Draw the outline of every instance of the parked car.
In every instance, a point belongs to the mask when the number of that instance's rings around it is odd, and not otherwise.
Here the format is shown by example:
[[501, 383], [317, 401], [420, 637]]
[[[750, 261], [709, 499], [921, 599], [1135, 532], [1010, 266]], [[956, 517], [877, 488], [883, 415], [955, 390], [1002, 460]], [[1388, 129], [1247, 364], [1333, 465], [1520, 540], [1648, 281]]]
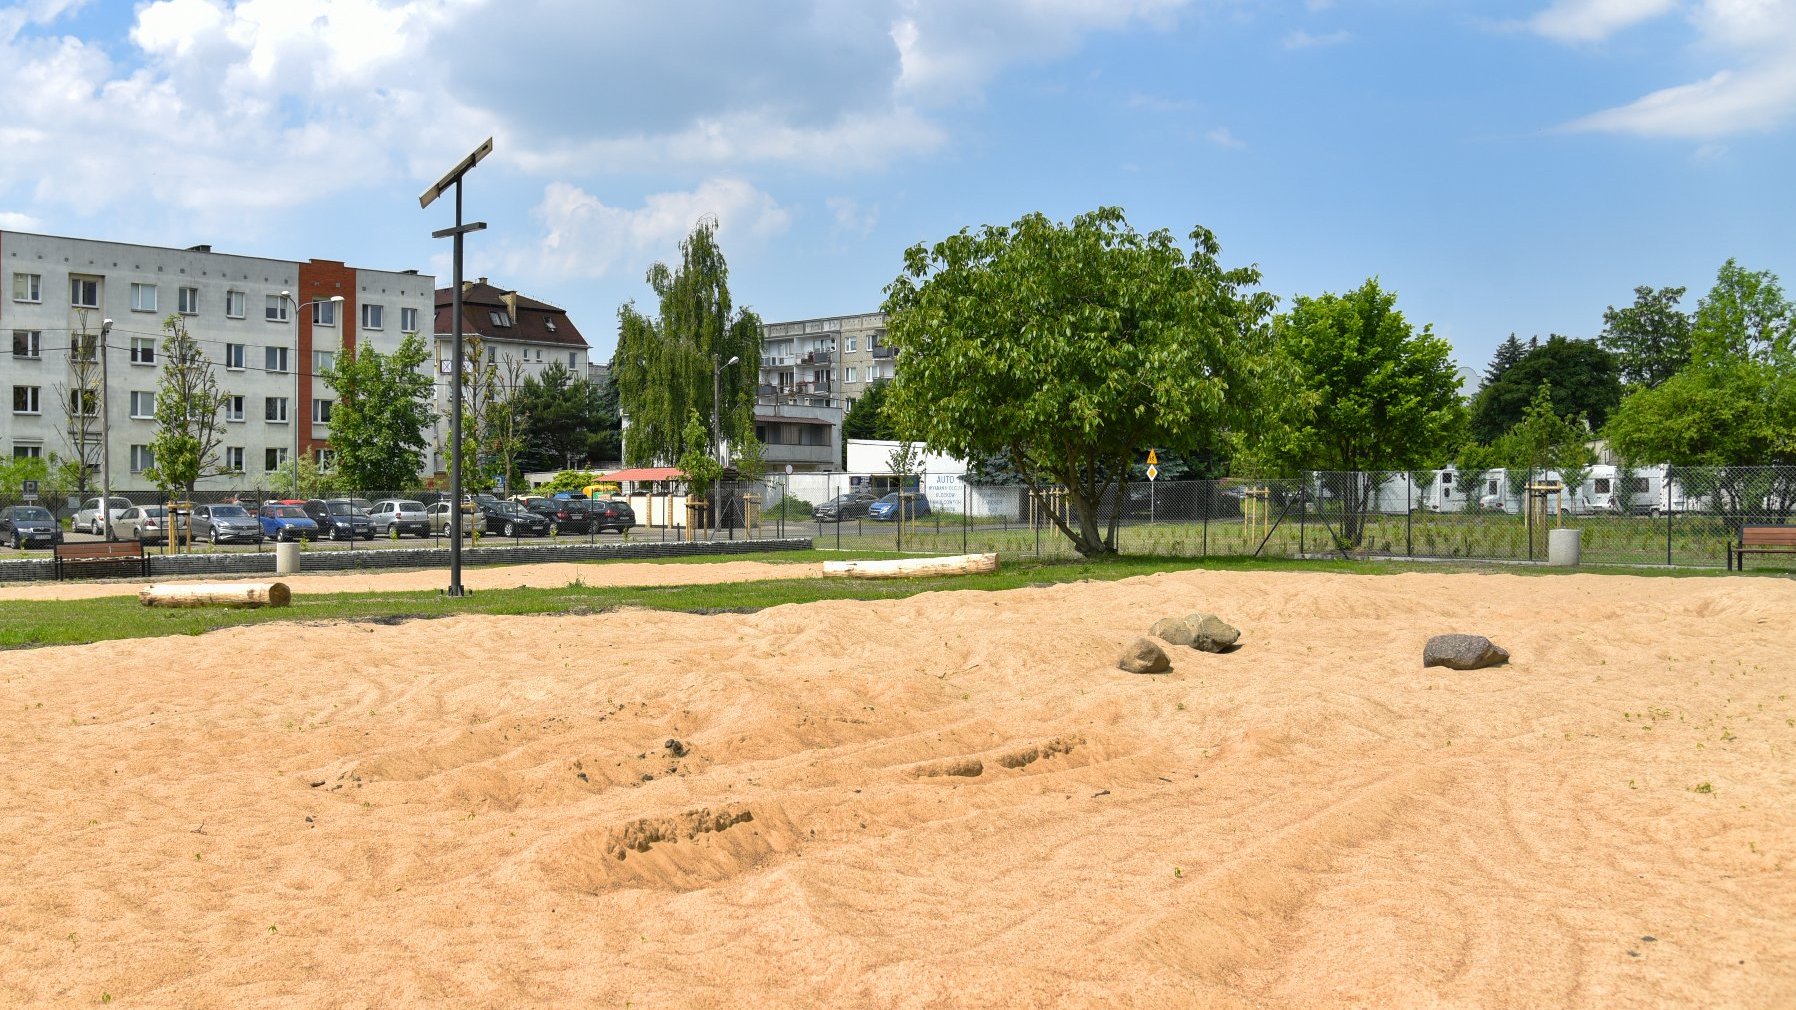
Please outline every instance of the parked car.
[[0, 509], [0, 537], [15, 550], [22, 550], [32, 546], [51, 546], [62, 542], [63, 534], [60, 524], [49, 510], [40, 506], [28, 505], [18, 505]]
[[314, 540], [319, 534], [317, 523], [307, 515], [302, 502], [290, 500], [263, 503], [258, 510], [258, 522], [265, 538], [281, 541]]
[[310, 499], [303, 504], [304, 512], [316, 523], [320, 535], [336, 540], [372, 539], [374, 534], [373, 524], [367, 512], [355, 505], [352, 499]]
[[880, 498], [868, 492], [857, 491], [843, 494], [812, 507], [813, 518], [820, 522], [837, 522], [849, 519], [866, 517], [872, 504]]
[[256, 517], [241, 504], [195, 505], [190, 516], [194, 540], [208, 540], [215, 545], [227, 543], [247, 543], [260, 544], [264, 539], [261, 527]]
[[508, 500], [521, 505], [528, 511], [541, 513], [543, 508], [552, 501], [549, 497], [538, 495], [513, 495]]
[[[99, 498], [95, 497], [86, 500], [82, 508], [75, 513], [72, 524], [74, 530], [103, 536], [105, 532], [104, 523], [100, 515]], [[127, 499], [115, 496], [109, 499], [111, 518], [115, 524], [125, 511], [132, 507], [132, 503]]]
[[[428, 506], [426, 513], [431, 533], [445, 535], [449, 532], [451, 505], [445, 501], [439, 501]], [[474, 518], [468, 507], [464, 506], [462, 518], [462, 536], [472, 536]]]
[[[872, 503], [868, 510], [868, 518], [875, 521], [894, 521], [899, 519], [900, 497], [898, 492], [893, 492]], [[903, 519], [912, 519], [930, 514], [929, 502], [920, 492], [906, 492], [903, 499]]]
[[[136, 506], [128, 509], [114, 522], [114, 533], [119, 539], [126, 540], [134, 539], [144, 543], [166, 543], [168, 539], [168, 528], [171, 520], [168, 509], [160, 505]], [[187, 526], [189, 518], [185, 512], [177, 510], [173, 518], [179, 536], [183, 539], [188, 539]]]
[[583, 499], [559, 500], [544, 498], [534, 498], [535, 505], [524, 505], [528, 510], [547, 519], [551, 532], [584, 533], [591, 529], [592, 515], [591, 506]]
[[399, 536], [410, 534], [425, 538], [431, 534], [430, 520], [423, 502], [414, 500], [396, 499], [386, 499], [374, 503], [369, 516], [375, 532], [382, 536], [392, 536], [396, 530]]
[[632, 508], [627, 502], [613, 499], [600, 499], [591, 503], [591, 526], [602, 533], [609, 529], [623, 535], [636, 525], [636, 518]]
[[548, 521], [542, 517], [525, 509], [516, 503], [495, 501], [488, 503], [480, 503], [476, 518], [481, 524], [482, 532], [501, 534], [505, 536], [542, 536], [548, 533]]

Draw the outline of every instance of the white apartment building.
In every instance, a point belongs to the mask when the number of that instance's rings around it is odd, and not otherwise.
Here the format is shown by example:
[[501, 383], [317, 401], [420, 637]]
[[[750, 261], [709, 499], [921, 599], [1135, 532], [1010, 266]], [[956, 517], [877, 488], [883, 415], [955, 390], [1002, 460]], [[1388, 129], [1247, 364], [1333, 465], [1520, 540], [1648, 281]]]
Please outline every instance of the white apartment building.
[[[92, 431], [95, 417], [107, 434], [111, 486], [124, 492], [153, 490], [143, 471], [149, 465], [165, 318], [176, 314], [215, 366], [227, 402], [220, 463], [232, 473], [203, 482], [208, 489], [255, 487], [289, 464], [292, 452], [327, 459], [333, 394], [314, 377], [345, 348], [363, 344], [387, 351], [431, 320], [433, 279], [410, 270], [394, 272], [354, 268], [329, 260], [290, 261], [215, 253], [205, 244], [182, 249], [0, 231], [0, 330], [10, 335], [10, 353], [0, 357], [9, 410], [0, 413], [0, 450], [14, 456], [77, 457], [74, 430]], [[106, 380], [98, 404], [84, 403], [72, 373], [103, 358]]]
[[792, 403], [848, 409], [872, 383], [895, 376], [896, 350], [885, 343], [886, 319], [880, 312], [764, 324], [758, 398], [761, 403]]

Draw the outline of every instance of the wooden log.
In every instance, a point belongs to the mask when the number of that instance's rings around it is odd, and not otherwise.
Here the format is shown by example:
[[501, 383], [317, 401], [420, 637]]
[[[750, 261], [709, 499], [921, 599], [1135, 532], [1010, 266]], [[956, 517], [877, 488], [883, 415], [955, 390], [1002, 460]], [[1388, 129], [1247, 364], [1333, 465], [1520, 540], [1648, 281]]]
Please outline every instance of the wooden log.
[[139, 592], [140, 601], [144, 606], [185, 608], [206, 607], [257, 608], [262, 606], [285, 607], [290, 604], [291, 590], [285, 583], [166, 583], [147, 586]]
[[996, 572], [998, 568], [998, 556], [995, 552], [946, 557], [913, 558], [890, 560], [825, 561], [822, 574], [829, 577], [872, 578], [907, 578]]

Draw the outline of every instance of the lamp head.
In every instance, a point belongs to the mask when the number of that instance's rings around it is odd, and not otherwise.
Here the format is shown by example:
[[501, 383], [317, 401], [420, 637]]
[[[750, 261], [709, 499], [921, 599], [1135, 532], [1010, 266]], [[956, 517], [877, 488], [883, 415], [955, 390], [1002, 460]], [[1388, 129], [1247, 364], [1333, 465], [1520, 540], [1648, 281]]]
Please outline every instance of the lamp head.
[[110, 334], [109, 333], [113, 326], [114, 320], [107, 318], [102, 320], [102, 335]]
[[291, 292], [287, 290], [282, 290], [279, 294], [280, 297], [284, 299], [291, 299], [292, 297]]
[[329, 301], [336, 303], [341, 303], [345, 301], [345, 297], [339, 294], [330, 297]]
[[725, 367], [732, 366], [740, 362], [740, 356], [733, 356], [725, 363]]

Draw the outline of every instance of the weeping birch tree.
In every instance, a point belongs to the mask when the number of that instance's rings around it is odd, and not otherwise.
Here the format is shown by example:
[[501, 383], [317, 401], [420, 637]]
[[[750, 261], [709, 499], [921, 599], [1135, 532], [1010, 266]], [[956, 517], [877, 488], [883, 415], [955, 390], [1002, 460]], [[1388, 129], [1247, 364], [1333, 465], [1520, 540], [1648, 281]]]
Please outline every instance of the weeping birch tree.
[[[689, 445], [692, 430], [740, 447], [754, 439], [754, 410], [761, 344], [761, 320], [752, 311], [733, 307], [724, 255], [716, 240], [717, 220], [706, 217], [681, 244], [681, 261], [676, 269], [657, 262], [646, 274], [658, 300], [657, 315], [651, 319], [630, 303], [619, 309], [619, 339], [610, 370], [628, 426], [624, 449], [625, 465], [640, 466], [671, 463], [696, 448], [709, 454], [709, 444]], [[720, 433], [711, 432], [714, 368], [739, 357], [737, 365], [722, 367], [718, 382]], [[696, 415], [703, 425], [695, 430], [687, 422]]]

